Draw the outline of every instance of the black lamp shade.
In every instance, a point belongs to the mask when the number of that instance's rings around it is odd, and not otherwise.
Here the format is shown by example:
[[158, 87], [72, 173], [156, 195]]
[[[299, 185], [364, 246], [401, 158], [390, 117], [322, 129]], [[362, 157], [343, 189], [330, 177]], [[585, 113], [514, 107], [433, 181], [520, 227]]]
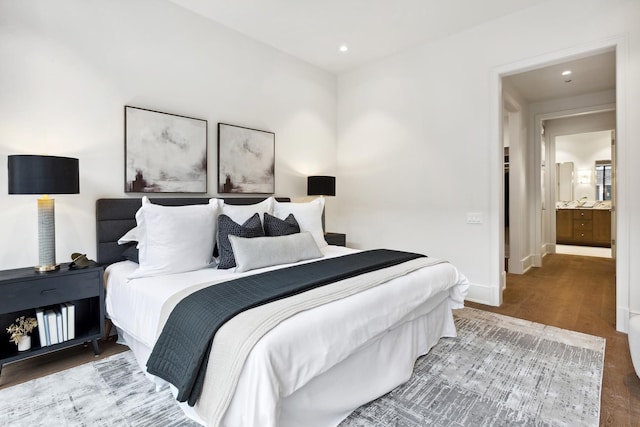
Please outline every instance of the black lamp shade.
[[308, 191], [306, 195], [314, 195], [335, 196], [336, 192], [336, 181], [335, 177], [331, 176], [309, 176], [307, 180]]
[[79, 194], [79, 164], [78, 159], [65, 157], [28, 155], [9, 155], [8, 160], [8, 194]]

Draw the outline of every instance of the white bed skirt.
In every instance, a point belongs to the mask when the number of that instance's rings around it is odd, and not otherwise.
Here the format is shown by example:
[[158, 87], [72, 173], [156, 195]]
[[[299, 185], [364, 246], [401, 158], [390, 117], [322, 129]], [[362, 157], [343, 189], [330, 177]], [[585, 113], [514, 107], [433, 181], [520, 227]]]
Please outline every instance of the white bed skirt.
[[[330, 369], [312, 380], [292, 394], [280, 400], [278, 427], [323, 427], [336, 426], [358, 407], [386, 393], [409, 379], [413, 371], [415, 360], [420, 356], [427, 353], [438, 341], [441, 337], [455, 337], [456, 333], [450, 300], [445, 291], [428, 301], [421, 310], [415, 310], [424, 314], [400, 324]], [[260, 425], [259, 420], [244, 418], [244, 414], [253, 413], [249, 409], [254, 403], [233, 398], [221, 426], [230, 427], [238, 427], [238, 417], [243, 418], [242, 425], [251, 426]], [[130, 347], [142, 369], [146, 372], [146, 363], [152, 350], [134, 339], [124, 331], [118, 329], [120, 342]], [[194, 410], [185, 403], [180, 405], [187, 416], [203, 425], [203, 422]], [[147, 374], [159, 386], [167, 385], [164, 381]], [[252, 394], [245, 391], [238, 394], [245, 397]], [[245, 383], [241, 378], [237, 386], [241, 388]]]

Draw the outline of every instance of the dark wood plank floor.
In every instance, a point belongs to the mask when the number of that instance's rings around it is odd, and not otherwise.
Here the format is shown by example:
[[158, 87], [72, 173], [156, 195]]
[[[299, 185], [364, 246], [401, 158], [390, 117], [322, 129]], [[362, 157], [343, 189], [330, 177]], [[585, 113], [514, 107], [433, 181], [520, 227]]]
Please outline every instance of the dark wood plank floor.
[[533, 268], [523, 275], [507, 274], [507, 287], [503, 295], [503, 304], [500, 308], [471, 303], [465, 304], [468, 306], [558, 327], [603, 337], [606, 339], [605, 361], [601, 402], [600, 426], [640, 426], [640, 379], [635, 375], [630, 356], [627, 335], [615, 331], [615, 262], [611, 259], [569, 255], [553, 254], [545, 257], [541, 268]]
[[85, 346], [80, 345], [39, 356], [8, 364], [3, 366], [0, 376], [0, 389], [19, 384], [34, 379], [97, 360], [128, 350], [128, 347], [120, 345], [115, 342], [115, 337], [111, 337], [106, 340], [99, 340], [100, 355], [95, 357], [91, 345]]
[[[523, 275], [508, 275], [503, 305], [498, 308], [467, 302], [468, 306], [606, 338], [605, 364], [602, 393], [601, 426], [640, 426], [640, 379], [635, 375], [630, 357], [627, 335], [615, 331], [615, 268], [613, 259], [553, 254], [545, 257], [541, 268], [534, 268]], [[3, 366], [0, 378], [0, 389], [96, 360], [90, 347], [84, 348], [80, 346]], [[114, 339], [100, 340], [101, 358], [124, 351], [128, 348], [117, 344]]]

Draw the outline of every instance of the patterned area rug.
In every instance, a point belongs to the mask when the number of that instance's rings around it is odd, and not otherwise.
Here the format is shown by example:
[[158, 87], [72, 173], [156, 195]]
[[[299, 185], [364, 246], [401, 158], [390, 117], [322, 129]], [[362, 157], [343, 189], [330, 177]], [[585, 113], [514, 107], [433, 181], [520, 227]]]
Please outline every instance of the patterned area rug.
[[458, 337], [454, 339], [442, 339], [428, 354], [417, 360], [411, 379], [384, 396], [356, 410], [339, 427], [372, 426], [381, 427], [414, 426], [598, 426], [605, 342], [602, 338], [473, 309], [466, 308], [455, 313]]
[[[455, 312], [458, 338], [441, 339], [428, 355], [417, 360], [412, 378], [405, 384], [357, 410], [342, 423], [341, 427], [366, 426], [386, 427], [395, 426], [563, 426], [597, 426], [599, 422], [600, 393], [604, 356], [604, 339], [467, 308]], [[193, 426], [197, 425], [183, 415], [167, 389], [158, 392], [140, 370], [131, 352], [126, 352], [114, 356], [12, 387], [0, 391], [0, 425], [17, 426]]]

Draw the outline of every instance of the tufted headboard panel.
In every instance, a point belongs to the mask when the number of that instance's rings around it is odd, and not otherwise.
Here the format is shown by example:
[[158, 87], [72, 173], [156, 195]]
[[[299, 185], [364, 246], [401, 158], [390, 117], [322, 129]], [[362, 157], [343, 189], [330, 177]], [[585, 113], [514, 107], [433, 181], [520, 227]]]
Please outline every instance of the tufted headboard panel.
[[[123, 253], [127, 246], [117, 245], [117, 240], [128, 231], [136, 226], [135, 214], [141, 205], [141, 198], [108, 198], [96, 200], [96, 207], [97, 263], [105, 265], [124, 260]], [[183, 205], [206, 204], [210, 201], [210, 196], [200, 198], [150, 198], [151, 203], [169, 206], [178, 206]], [[245, 205], [258, 203], [267, 197], [238, 198], [222, 198], [227, 204], [238, 205]], [[276, 200], [283, 202], [289, 202], [290, 198], [277, 197]]]

